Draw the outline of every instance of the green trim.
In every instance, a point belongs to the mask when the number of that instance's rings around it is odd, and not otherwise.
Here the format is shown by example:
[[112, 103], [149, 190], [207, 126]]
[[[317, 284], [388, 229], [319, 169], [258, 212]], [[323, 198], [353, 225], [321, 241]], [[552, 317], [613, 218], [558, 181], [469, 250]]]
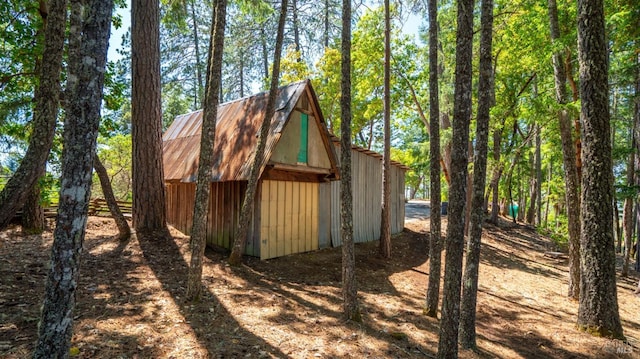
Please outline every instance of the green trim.
[[307, 163], [308, 156], [308, 115], [303, 113], [301, 114], [300, 141], [300, 146], [297, 161], [300, 163]]

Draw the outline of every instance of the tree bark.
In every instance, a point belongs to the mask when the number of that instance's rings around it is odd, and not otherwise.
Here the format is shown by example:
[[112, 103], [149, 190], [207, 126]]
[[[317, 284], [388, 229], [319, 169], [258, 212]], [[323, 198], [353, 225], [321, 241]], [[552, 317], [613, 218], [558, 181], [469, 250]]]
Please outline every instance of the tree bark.
[[494, 145], [493, 149], [493, 153], [495, 165], [490, 183], [490, 187], [492, 191], [492, 206], [491, 213], [490, 222], [497, 226], [498, 223], [498, 218], [500, 213], [499, 198], [499, 183], [503, 170], [503, 165], [500, 160], [501, 156], [501, 149], [502, 129], [495, 129], [493, 133], [493, 141]]
[[64, 149], [62, 156], [62, 169], [58, 215], [52, 248], [51, 263], [45, 286], [45, 293], [40, 322], [38, 328], [38, 337], [33, 358], [68, 358], [73, 325], [76, 289], [78, 284], [81, 251], [84, 238], [91, 184], [91, 177], [100, 117], [100, 111], [113, 4], [111, 0], [89, 0], [85, 7], [81, 1], [71, 1], [72, 11], [69, 32], [69, 66], [67, 80], [67, 101], [65, 111]]
[[189, 3], [191, 8], [191, 16], [193, 24], [193, 30], [194, 50], [196, 70], [196, 87], [195, 102], [196, 106], [204, 106], [203, 91], [203, 79], [201, 67], [200, 53], [199, 44], [198, 21], [197, 20], [195, 4], [195, 0], [193, 0]]
[[463, 251], [464, 247], [464, 217], [466, 202], [466, 187], [468, 159], [469, 126], [472, 109], [472, 56], [473, 34], [473, 16], [474, 0], [458, 0], [455, 82], [454, 97], [454, 112], [451, 165], [451, 183], [449, 193], [449, 210], [446, 246], [445, 273], [443, 293], [442, 318], [439, 334], [438, 358], [456, 358], [458, 351], [458, 338]]
[[215, 16], [211, 28], [212, 46], [210, 50], [210, 61], [207, 73], [206, 96], [204, 102], [204, 107], [197, 177], [196, 192], [191, 233], [191, 256], [187, 284], [187, 299], [192, 300], [197, 300], [201, 297], [202, 285], [202, 265], [206, 244], [207, 221], [209, 210], [209, 200], [214, 161], [213, 150], [214, 148], [218, 107], [220, 101], [219, 94], [221, 84], [223, 49], [224, 51], [224, 33], [226, 25], [226, 16], [227, 0], [216, 0], [215, 5]]
[[5, 228], [14, 216], [17, 210], [23, 206], [26, 197], [38, 179], [38, 175], [46, 163], [53, 141], [58, 113], [60, 90], [60, 77], [65, 36], [66, 20], [66, 0], [51, 0], [49, 3], [40, 76], [40, 83], [35, 94], [35, 105], [33, 119], [33, 132], [30, 137], [28, 149], [17, 170], [8, 181], [0, 193], [0, 229]]
[[298, 17], [298, 13], [297, 0], [291, 0], [292, 9], [291, 13], [292, 15], [292, 23], [294, 34], [294, 41], [295, 49], [298, 54], [297, 61], [300, 62], [301, 60], [301, 51], [299, 22]]
[[260, 130], [257, 147], [251, 168], [248, 183], [243, 202], [238, 226], [235, 237], [235, 241], [229, 259], [229, 265], [239, 265], [242, 260], [242, 255], [246, 245], [250, 220], [254, 208], [255, 196], [258, 184], [261, 167], [267, 140], [268, 130], [275, 112], [275, 105], [280, 73], [281, 52], [282, 50], [287, 8], [287, 0], [282, 0], [281, 5], [281, 10], [276, 38], [276, 42], [269, 95], [264, 118]]
[[94, 168], [99, 179], [102, 191], [111, 214], [115, 221], [119, 232], [119, 240], [128, 240], [132, 234], [129, 226], [117, 203], [117, 201], [113, 192], [110, 180], [106, 169], [99, 158], [100, 157], [96, 154], [94, 158], [93, 168]]
[[581, 279], [579, 308], [577, 325], [581, 329], [597, 336], [624, 339], [618, 308], [615, 266], [615, 254], [611, 216], [613, 199], [613, 179], [610, 132], [607, 44], [605, 38], [604, 4], [602, 0], [578, 0], [578, 47], [579, 51], [582, 137], [582, 155], [583, 163], [580, 253], [582, 275]]
[[489, 132], [490, 112], [493, 98], [492, 43], [493, 21], [493, 0], [482, 0], [481, 7], [481, 34], [479, 54], [479, 60], [478, 105], [476, 125], [476, 151], [474, 160], [473, 183], [473, 191], [471, 203], [470, 232], [466, 253], [466, 259], [462, 283], [462, 291], [459, 339], [462, 349], [476, 349], [476, 311], [482, 228], [484, 220], [484, 191], [486, 183], [486, 174]]
[[[623, 278], [628, 276], [631, 253], [632, 240], [634, 232], [633, 211], [633, 207], [634, 197], [627, 197], [624, 202], [623, 215], [624, 241], [624, 251], [623, 264], [621, 274]], [[629, 158], [627, 164], [627, 172], [626, 176], [627, 182], [627, 186], [632, 187], [635, 181], [635, 154], [633, 151], [629, 154]], [[633, 139], [631, 147], [634, 148], [635, 144]]]
[[340, 101], [341, 117], [341, 153], [340, 158], [341, 166], [340, 170], [341, 174], [340, 192], [341, 200], [340, 206], [342, 247], [342, 280], [343, 316], [348, 320], [361, 321], [357, 295], [357, 285], [355, 273], [355, 252], [353, 236], [353, 212], [351, 157], [351, 123], [352, 119], [351, 100], [351, 12], [351, 1], [343, 1], [342, 6], [341, 65], [341, 97]]
[[542, 214], [542, 171], [541, 148], [541, 130], [538, 125], [538, 131], [536, 134], [536, 150], [535, 154], [536, 170], [536, 190], [537, 214], [535, 224], [538, 226], [540, 226], [542, 222], [541, 212]]
[[[28, 195], [23, 206], [22, 217], [21, 219], [22, 223], [22, 231], [26, 234], [39, 234], [43, 232], [45, 228], [45, 221], [44, 210], [40, 204], [41, 190], [38, 181], [36, 181]], [[45, 166], [43, 165], [38, 176], [39, 180], [45, 172]]]
[[170, 238], [166, 222], [166, 207], [163, 177], [161, 100], [160, 65], [159, 34], [159, 0], [133, 0], [131, 4], [131, 40], [132, 92], [131, 115], [133, 160], [132, 165], [133, 199], [133, 224], [138, 235], [160, 238]]
[[[569, 239], [569, 281], [568, 296], [577, 300], [580, 292], [579, 284], [580, 280], [580, 214], [579, 179], [576, 164], [576, 155], [573, 141], [572, 128], [568, 112], [565, 108], [561, 108], [558, 114], [561, 135], [563, 160], [565, 175], [565, 188], [567, 208]], [[556, 51], [553, 55], [556, 100], [561, 107], [567, 104], [566, 83], [566, 74], [562, 57], [562, 51]], [[548, 9], [550, 24], [551, 38], [554, 42], [560, 40], [560, 33], [556, 0], [548, 0]]]
[[389, 0], [384, 0], [385, 20], [384, 42], [385, 46], [384, 53], [384, 96], [383, 100], [384, 104], [384, 148], [382, 166], [382, 178], [381, 225], [379, 247], [379, 253], [382, 258], [391, 258], [391, 235], [390, 220], [391, 214], [390, 207], [391, 199], [390, 168], [390, 142], [391, 132], [390, 127], [391, 107], [390, 82], [390, 72], [391, 50], [390, 46], [391, 28], [390, 17]]
[[429, 31], [429, 83], [430, 119], [429, 123], [430, 141], [430, 228], [429, 251], [429, 276], [426, 297], [425, 315], [437, 318], [440, 289], [442, 241], [441, 234], [441, 208], [440, 135], [440, 119], [438, 73], [438, 42], [437, 9], [437, 0], [428, 0]]
[[540, 153], [541, 141], [540, 133], [541, 129], [539, 125], [535, 125], [536, 136], [535, 134], [536, 143], [535, 151], [531, 158], [532, 165], [531, 170], [530, 191], [529, 195], [530, 199], [530, 203], [527, 211], [526, 222], [531, 225], [535, 225], [539, 220], [539, 216], [537, 216], [539, 202], [538, 202], [541, 177], [541, 163], [539, 162], [541, 159]]
[[264, 78], [265, 80], [269, 78], [269, 74], [268, 51], [267, 46], [266, 32], [264, 27], [260, 28], [261, 38], [262, 59], [262, 63]]

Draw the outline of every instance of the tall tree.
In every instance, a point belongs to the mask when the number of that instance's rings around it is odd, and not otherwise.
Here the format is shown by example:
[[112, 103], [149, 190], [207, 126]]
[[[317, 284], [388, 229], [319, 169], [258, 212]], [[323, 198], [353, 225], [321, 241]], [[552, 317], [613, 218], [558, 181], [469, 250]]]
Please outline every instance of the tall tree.
[[[558, 116], [561, 134], [563, 161], [565, 173], [565, 191], [566, 195], [569, 239], [569, 281], [568, 296], [577, 300], [580, 292], [579, 284], [580, 280], [580, 213], [579, 180], [576, 162], [576, 154], [573, 142], [573, 134], [571, 122], [568, 111], [564, 106], [568, 103], [566, 89], [567, 76], [563, 59], [564, 50], [560, 49], [553, 53], [553, 59], [556, 99], [560, 107]], [[556, 0], [548, 0], [548, 10], [552, 42], [557, 42], [561, 39]]]
[[429, 93], [430, 107], [429, 111], [430, 145], [430, 228], [429, 255], [429, 274], [425, 313], [431, 317], [437, 318], [440, 289], [442, 240], [441, 235], [441, 206], [440, 139], [439, 115], [440, 117], [438, 78], [438, 34], [437, 11], [437, 0], [428, 0], [429, 33]]
[[615, 263], [615, 252], [612, 227], [613, 197], [609, 101], [607, 45], [605, 38], [604, 6], [602, 0], [578, 0], [578, 46], [580, 69], [581, 119], [582, 123], [582, 157], [583, 161], [582, 174], [581, 231], [580, 246], [581, 272], [580, 295], [578, 317], [578, 327], [594, 335], [622, 339], [623, 333], [618, 310]]
[[132, 101], [131, 106], [132, 143], [133, 155], [132, 167], [133, 197], [133, 225], [138, 235], [165, 238], [170, 236], [166, 222], [166, 208], [163, 178], [161, 94], [159, 36], [159, 0], [133, 0], [131, 4]]
[[234, 244], [229, 259], [230, 265], [239, 265], [242, 260], [242, 255], [246, 245], [251, 215], [252, 215], [254, 207], [254, 202], [263, 158], [267, 140], [268, 130], [275, 112], [275, 106], [280, 74], [280, 64], [287, 10], [287, 0], [282, 0], [278, 26], [272, 71], [271, 81], [267, 104], [265, 111], [265, 116], [261, 125], [257, 146], [250, 172], [247, 188], [244, 197]]
[[493, 78], [492, 55], [493, 17], [493, 0], [481, 0], [481, 35], [479, 53], [478, 105], [476, 125], [476, 144], [473, 171], [473, 190], [471, 203], [470, 230], [466, 253], [466, 261], [463, 278], [460, 323], [460, 343], [463, 349], [476, 349], [476, 311], [482, 228], [484, 220], [484, 193], [486, 182], [488, 144], [489, 134], [490, 110], [493, 103]]
[[28, 149], [17, 170], [12, 176], [0, 193], [0, 229], [6, 227], [17, 211], [24, 204], [26, 197], [35, 184], [48, 157], [53, 142], [58, 114], [60, 91], [60, 78], [66, 23], [66, 0], [51, 0], [48, 6], [43, 55], [40, 76], [40, 83], [35, 93], [35, 104], [32, 131]]
[[391, 89], [390, 78], [391, 72], [390, 68], [391, 56], [391, 45], [390, 41], [391, 35], [391, 28], [389, 4], [389, 0], [384, 0], [384, 21], [385, 25], [384, 32], [384, 97], [383, 101], [384, 132], [384, 148], [382, 166], [382, 195], [381, 224], [379, 250], [381, 257], [386, 258], [391, 258], [391, 227], [390, 223], [391, 211], [390, 205], [391, 201], [390, 166], [390, 139], [391, 135], [390, 131], [391, 113]]
[[[45, 228], [45, 223], [44, 210], [40, 204], [41, 194], [40, 186], [37, 180], [36, 181], [26, 197], [25, 202], [22, 208], [22, 213], [21, 224], [23, 233], [32, 234], [39, 234], [43, 232]], [[46, 168], [44, 163], [38, 174], [38, 178], [40, 178], [45, 174]]]
[[357, 285], [355, 273], [355, 251], [353, 237], [353, 208], [351, 166], [351, 120], [352, 116], [351, 107], [351, 20], [352, 11], [350, 0], [343, 0], [342, 7], [341, 64], [341, 87], [340, 110], [341, 121], [340, 125], [341, 135], [340, 174], [341, 172], [340, 195], [341, 234], [342, 244], [342, 279], [343, 315], [347, 320], [361, 321], [357, 295]]
[[198, 21], [196, 5], [196, 0], [191, 0], [188, 5], [186, 3], [185, 6], [190, 6], [190, 12], [192, 23], [192, 29], [194, 44], [195, 70], [196, 68], [196, 90], [195, 103], [198, 104], [202, 103], [202, 106], [205, 106], [205, 101], [202, 96], [203, 92], [203, 81], [201, 61], [200, 50], [200, 44], [199, 46], [200, 38], [198, 32]]
[[188, 278], [187, 297], [192, 300], [198, 300], [201, 294], [202, 282], [202, 262], [206, 245], [206, 231], [209, 206], [209, 199], [214, 161], [213, 151], [215, 140], [216, 127], [222, 71], [222, 62], [224, 46], [224, 33], [226, 25], [226, 14], [227, 0], [215, 0], [214, 18], [211, 28], [212, 45], [210, 50], [209, 63], [207, 74], [206, 94], [204, 102], [204, 111], [203, 115], [196, 189], [196, 195], [194, 207], [193, 222], [191, 233], [191, 258]]
[[105, 200], [112, 216], [113, 217], [119, 232], [119, 240], [129, 240], [131, 233], [131, 231], [127, 222], [117, 203], [106, 168], [105, 168], [97, 154], [94, 157], [93, 169], [94, 168], [98, 177]]
[[63, 161], [60, 188], [59, 206], [50, 266], [45, 286], [45, 293], [38, 333], [38, 337], [33, 358], [68, 358], [73, 325], [76, 289], [78, 284], [80, 255], [84, 238], [91, 184], [91, 175], [98, 131], [104, 78], [113, 4], [113, 0], [73, 0], [71, 4], [71, 13], [69, 33], [69, 60], [66, 94]]
[[445, 272], [443, 292], [442, 318], [439, 333], [438, 358], [450, 358], [457, 357], [458, 349], [458, 336], [460, 309], [460, 299], [464, 240], [465, 218], [469, 133], [469, 128], [472, 106], [471, 98], [472, 94], [472, 56], [473, 34], [473, 16], [474, 0], [458, 0], [456, 52], [453, 131], [452, 135], [451, 176], [451, 185], [449, 191], [449, 214], [446, 244]]
[[[632, 194], [628, 194], [624, 200], [623, 213], [624, 244], [623, 263], [621, 274], [622, 278], [628, 276], [629, 266], [631, 254], [632, 240], [634, 232], [633, 210], [635, 195], [635, 193]], [[635, 142], [633, 138], [633, 132], [635, 132], [635, 128], [631, 129], [631, 151], [627, 162], [626, 177], [626, 186], [632, 189], [635, 182], [635, 153], [633, 150], [635, 146]], [[637, 126], [634, 122], [634, 127]]]

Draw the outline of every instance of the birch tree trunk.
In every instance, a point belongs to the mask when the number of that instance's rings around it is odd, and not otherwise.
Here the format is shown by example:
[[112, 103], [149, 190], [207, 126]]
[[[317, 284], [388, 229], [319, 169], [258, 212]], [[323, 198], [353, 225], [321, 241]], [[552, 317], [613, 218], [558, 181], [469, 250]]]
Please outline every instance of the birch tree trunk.
[[113, 0], [90, 0], [85, 4], [81, 1], [73, 0], [71, 4], [71, 16], [69, 32], [69, 62], [66, 95], [67, 101], [65, 110], [64, 147], [62, 158], [62, 169], [58, 215], [52, 248], [51, 263], [45, 286], [45, 293], [40, 322], [38, 328], [38, 337], [33, 358], [68, 358], [73, 326], [76, 290], [78, 283], [81, 252], [84, 238], [91, 184], [93, 160], [99, 123], [106, 60], [113, 4]]

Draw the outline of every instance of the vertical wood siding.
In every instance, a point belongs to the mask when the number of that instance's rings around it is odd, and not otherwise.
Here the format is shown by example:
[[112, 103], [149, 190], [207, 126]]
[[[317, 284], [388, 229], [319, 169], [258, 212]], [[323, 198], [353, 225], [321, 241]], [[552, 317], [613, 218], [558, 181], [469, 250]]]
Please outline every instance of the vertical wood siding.
[[318, 237], [319, 230], [318, 217], [318, 183], [265, 180], [261, 186], [261, 203], [262, 209], [260, 213], [260, 259], [267, 259], [297, 253], [315, 250], [319, 248]]
[[[247, 184], [243, 181], [231, 181], [229, 182], [212, 182], [210, 190], [209, 213], [207, 218], [206, 235], [208, 245], [214, 245], [230, 249], [235, 239], [234, 235], [238, 224], [240, 210]], [[166, 187], [167, 195], [167, 219], [170, 224], [185, 234], [189, 236], [193, 221], [193, 212], [195, 197], [195, 183], [168, 183]], [[256, 256], [260, 255], [259, 241], [256, 237], [255, 224], [255, 213], [260, 210], [260, 203], [256, 201], [256, 209], [249, 230], [247, 245], [245, 249], [245, 254]]]

